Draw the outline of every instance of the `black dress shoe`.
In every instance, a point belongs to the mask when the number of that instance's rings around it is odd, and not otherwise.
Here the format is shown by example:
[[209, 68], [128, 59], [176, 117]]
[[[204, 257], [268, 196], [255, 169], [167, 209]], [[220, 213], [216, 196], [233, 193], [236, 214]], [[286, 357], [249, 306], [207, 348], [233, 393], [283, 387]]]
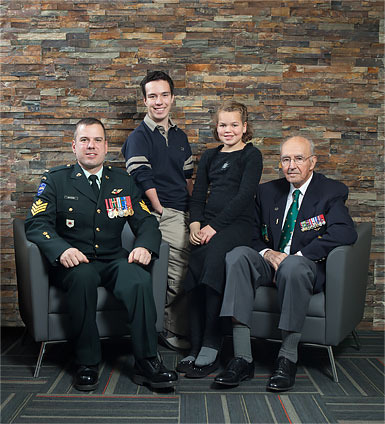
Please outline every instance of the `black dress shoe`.
[[232, 386], [238, 386], [241, 381], [252, 379], [254, 376], [254, 362], [249, 363], [243, 358], [236, 357], [231, 360], [228, 364], [225, 370], [223, 371], [215, 377], [214, 382], [221, 385]]
[[141, 385], [148, 385], [152, 388], [167, 388], [172, 387], [176, 385], [178, 380], [178, 376], [176, 372], [168, 370], [164, 365], [161, 360], [161, 359], [157, 357], [147, 358], [136, 361], [134, 371], [133, 380], [136, 384]]
[[294, 386], [296, 373], [297, 369], [297, 364], [282, 356], [277, 359], [276, 364], [276, 368], [269, 380], [267, 387], [267, 390], [278, 391], [283, 391], [290, 390]]
[[195, 360], [181, 360], [177, 365], [175, 370], [181, 373], [187, 373], [191, 371], [192, 371], [193, 368], [195, 363]]
[[82, 391], [91, 391], [95, 390], [98, 386], [98, 366], [96, 365], [94, 366], [80, 366], [77, 371], [75, 378], [74, 386], [77, 390]]
[[215, 371], [219, 368], [219, 354], [218, 354], [216, 359], [213, 363], [203, 366], [199, 367], [194, 364], [188, 372], [186, 372], [185, 377], [190, 378], [203, 378], [207, 376], [211, 373]]

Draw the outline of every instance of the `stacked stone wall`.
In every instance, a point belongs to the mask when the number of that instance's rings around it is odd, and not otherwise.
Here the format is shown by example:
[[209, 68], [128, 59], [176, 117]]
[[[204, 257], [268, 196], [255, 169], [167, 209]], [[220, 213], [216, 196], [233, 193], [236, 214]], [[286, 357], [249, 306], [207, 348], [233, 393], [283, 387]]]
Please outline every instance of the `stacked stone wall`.
[[71, 146], [73, 124], [82, 117], [94, 116], [102, 119], [108, 129], [110, 144], [109, 162], [124, 167], [120, 149], [127, 135], [139, 124], [145, 113], [138, 84], [147, 71], [157, 69], [168, 71], [176, 83], [176, 99], [173, 118], [188, 134], [196, 161], [204, 150], [214, 144], [211, 132], [211, 115], [220, 101], [231, 98], [246, 103], [254, 130], [254, 142], [262, 151], [264, 158], [263, 182], [279, 177], [279, 143], [291, 134], [300, 133], [314, 140], [318, 157], [317, 170], [346, 183], [351, 191], [348, 205], [355, 222], [373, 222], [373, 237], [366, 306], [362, 327], [380, 329], [384, 323], [384, 213], [383, 48], [383, 0], [301, 0], [285, 1], [169, 0], [137, 1], [1, 0], [2, 33], [0, 43], [2, 55], [1, 80], [1, 287], [2, 325], [19, 325], [12, 231], [12, 218], [25, 217], [44, 170], [53, 166], [73, 161]]

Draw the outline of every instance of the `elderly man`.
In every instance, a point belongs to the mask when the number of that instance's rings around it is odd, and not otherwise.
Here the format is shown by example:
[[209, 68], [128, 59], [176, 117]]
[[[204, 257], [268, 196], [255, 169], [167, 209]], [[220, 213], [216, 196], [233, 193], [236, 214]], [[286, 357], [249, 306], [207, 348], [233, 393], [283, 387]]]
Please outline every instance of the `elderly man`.
[[357, 237], [352, 220], [345, 205], [349, 189], [343, 184], [314, 171], [317, 160], [312, 141], [295, 135], [281, 144], [281, 165], [285, 177], [260, 185], [256, 200], [257, 210], [257, 225], [254, 249], [247, 247], [238, 247], [229, 252], [226, 257], [227, 277], [221, 313], [221, 317], [232, 317], [233, 327], [234, 358], [230, 361], [225, 370], [214, 379], [218, 385], [236, 386], [243, 380], [252, 378], [254, 374], [254, 364], [251, 351], [250, 336], [250, 322], [256, 288], [261, 285], [274, 285], [278, 291], [281, 312], [279, 325], [282, 335], [282, 343], [276, 363], [275, 370], [267, 383], [267, 390], [276, 391], [290, 390], [294, 386], [298, 356], [298, 346], [311, 295], [322, 290], [325, 282], [325, 265], [328, 254], [335, 246], [353, 244]]
[[[77, 123], [72, 144], [77, 163], [57, 167], [45, 172], [25, 224], [27, 238], [37, 244], [50, 264], [50, 282], [66, 292], [69, 308], [77, 369], [74, 385], [77, 390], [90, 391], [98, 387], [98, 365], [101, 359], [100, 343], [96, 320], [97, 287], [103, 285], [122, 301], [127, 310], [127, 321], [131, 327], [132, 344], [136, 361], [133, 379], [137, 384], [147, 384], [154, 388], [172, 387], [177, 383], [177, 374], [165, 368], [157, 352], [156, 313], [152, 289], [152, 282], [148, 267], [152, 258], [157, 257], [161, 238], [156, 219], [151, 215], [141, 198], [141, 194], [131, 177], [124, 170], [103, 165], [108, 147], [103, 123], [94, 118], [84, 118]], [[121, 245], [121, 231], [127, 221], [136, 235], [135, 246], [131, 252], [127, 252]]]

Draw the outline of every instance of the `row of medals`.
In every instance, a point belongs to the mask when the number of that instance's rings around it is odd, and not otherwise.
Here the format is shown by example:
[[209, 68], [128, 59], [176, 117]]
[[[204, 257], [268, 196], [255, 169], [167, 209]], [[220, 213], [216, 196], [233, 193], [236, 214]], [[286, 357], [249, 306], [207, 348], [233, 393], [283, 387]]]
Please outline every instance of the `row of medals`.
[[[132, 216], [134, 212], [132, 208], [130, 196], [118, 198], [105, 199], [106, 207], [109, 218], [123, 217]], [[108, 206], [113, 206], [111, 207]]]
[[134, 212], [133, 213], [133, 209], [130, 207], [126, 208], [128, 209], [108, 209], [108, 217], [112, 219], [113, 218], [119, 217], [123, 217], [132, 216]]

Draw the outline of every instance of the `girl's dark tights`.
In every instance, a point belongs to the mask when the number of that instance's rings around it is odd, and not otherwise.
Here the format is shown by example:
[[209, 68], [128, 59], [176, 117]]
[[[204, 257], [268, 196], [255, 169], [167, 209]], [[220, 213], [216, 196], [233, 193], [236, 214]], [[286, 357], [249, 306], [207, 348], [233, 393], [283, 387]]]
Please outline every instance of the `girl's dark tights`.
[[222, 295], [210, 287], [204, 284], [201, 284], [191, 291], [189, 297], [190, 321], [190, 338], [191, 346], [190, 355], [197, 356], [202, 346], [204, 346], [219, 350], [222, 338], [221, 329], [221, 325], [219, 315], [222, 302]]

